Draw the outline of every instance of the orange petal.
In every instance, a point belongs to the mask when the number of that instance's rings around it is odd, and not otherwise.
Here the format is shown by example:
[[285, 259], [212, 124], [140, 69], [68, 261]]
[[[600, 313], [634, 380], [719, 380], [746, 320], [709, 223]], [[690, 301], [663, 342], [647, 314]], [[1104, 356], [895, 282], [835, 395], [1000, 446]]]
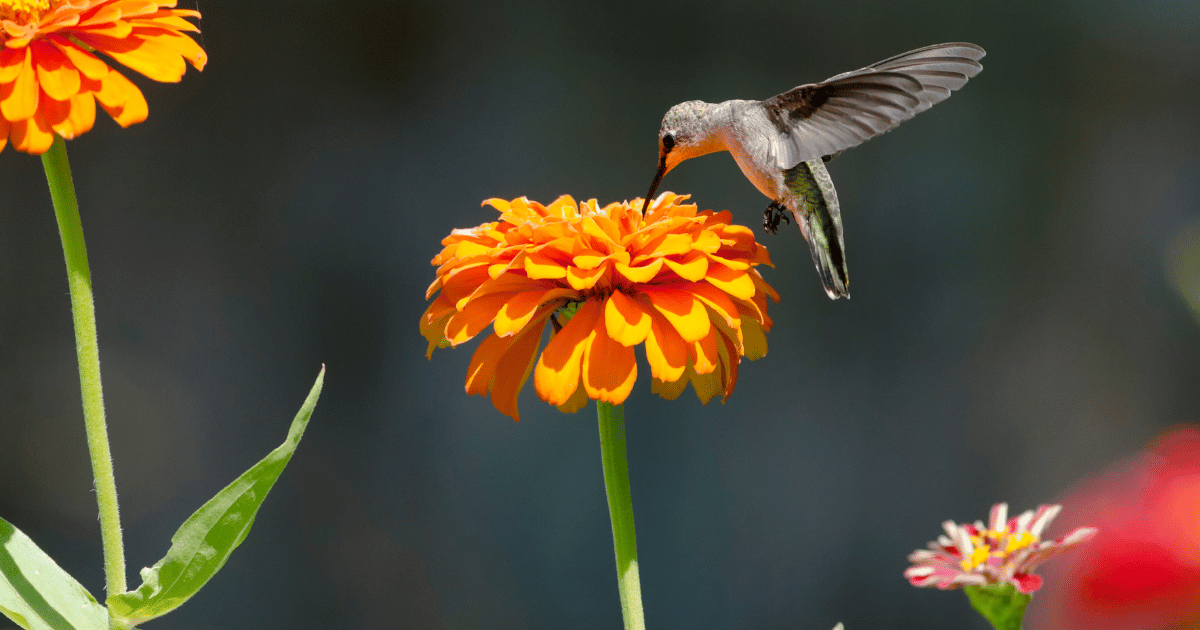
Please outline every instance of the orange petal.
[[0, 117], [0, 150], [1, 152], [6, 145], [8, 140], [10, 124], [2, 117]]
[[[455, 303], [463, 297], [468, 296], [490, 277], [488, 271], [487, 262], [482, 262], [463, 266], [454, 269], [441, 276], [441, 287], [442, 295], [447, 299]], [[426, 299], [428, 299], [436, 289], [432, 284], [427, 293]]]
[[695, 283], [705, 277], [708, 269], [708, 261], [704, 254], [697, 252], [693, 252], [682, 260], [677, 262], [669, 258], [663, 259], [666, 265], [678, 275], [684, 279]]
[[516, 293], [534, 291], [543, 291], [553, 287], [552, 283], [547, 283], [516, 274], [503, 274], [497, 277], [485, 280], [473, 291], [468, 295], [462, 298], [456, 303], [456, 307], [461, 309], [466, 301], [476, 299], [492, 293]]
[[605, 322], [607, 335], [622, 345], [627, 346], [634, 346], [644, 341], [650, 332], [652, 320], [647, 307], [625, 295], [621, 291], [616, 291], [605, 301]]
[[[32, 51], [26, 46], [24, 58], [20, 65], [20, 69], [11, 83], [0, 85], [0, 115], [11, 122], [21, 121], [32, 117], [36, 111], [39, 101], [39, 92], [36, 75], [32, 61]], [[14, 138], [14, 145], [18, 144]]]
[[582, 269], [573, 266], [566, 269], [566, 279], [568, 284], [574, 289], [578, 291], [583, 291], [591, 288], [597, 284], [606, 274], [611, 268], [611, 264], [604, 264], [600, 266], [592, 269]]
[[542, 354], [535, 369], [535, 389], [542, 400], [554, 405], [564, 404], [573, 396], [580, 383], [581, 365], [585, 344], [601, 315], [601, 310], [598, 302], [589, 300], [583, 303], [575, 315], [560, 331], [552, 337]]
[[656, 277], [664, 264], [663, 258], [656, 258], [647, 265], [634, 267], [618, 263], [614, 265], [615, 270], [622, 276], [632, 282], [641, 284], [649, 282]]
[[755, 293], [755, 283], [747, 271], [731, 269], [721, 264], [712, 264], [705, 278], [709, 283], [721, 290], [735, 297], [746, 299], [752, 298]]
[[499, 337], [493, 334], [488, 336], [481, 342], [472, 356], [467, 372], [465, 390], [468, 395], [486, 395], [491, 386], [492, 381], [501, 356], [513, 343], [516, 339]]
[[674, 233], [665, 235], [660, 243], [653, 244], [652, 250], [646, 253], [647, 256], [654, 257], [661, 257], [677, 255], [684, 255], [692, 250], [692, 237], [688, 234]]
[[33, 41], [30, 46], [34, 51], [34, 58], [38, 81], [43, 91], [51, 98], [58, 101], [67, 101], [72, 97], [77, 94], [80, 88], [80, 72], [72, 66], [66, 56], [53, 46], [43, 41]]
[[56, 47], [82, 75], [94, 80], [101, 80], [110, 70], [109, 66], [103, 61], [62, 36], [57, 34], [47, 38]]
[[508, 300], [496, 315], [493, 325], [496, 334], [502, 336], [508, 336], [523, 328], [538, 315], [543, 308], [552, 311], [556, 310], [571, 299], [578, 299], [579, 294], [572, 290], [563, 288], [540, 291], [535, 291], [520, 293]]
[[498, 311], [516, 294], [510, 293], [494, 293], [472, 300], [463, 306], [447, 323], [445, 335], [451, 344], [456, 346], [472, 338], [478, 334], [492, 322]]
[[715, 254], [720, 249], [721, 245], [720, 238], [712, 232], [708, 231], [702, 231], [697, 234], [690, 248], [711, 254]]
[[717, 368], [718, 354], [718, 340], [715, 330], [711, 330], [709, 335], [693, 344], [691, 350], [692, 364], [697, 374], [707, 374], [712, 372]]
[[584, 387], [591, 398], [613, 404], [622, 404], [631, 391], [636, 380], [637, 372], [634, 348], [619, 343], [608, 336], [604, 321], [597, 321], [594, 329], [589, 337], [591, 343], [585, 343], [585, 351], [582, 363], [582, 380]]
[[23, 70], [26, 57], [29, 53], [28, 47], [18, 48], [12, 48], [0, 47], [0, 84], [12, 83]]
[[687, 343], [681, 338], [675, 329], [660, 315], [652, 312], [652, 322], [651, 331], [645, 341], [647, 359], [651, 369], [652, 377], [667, 382], [672, 382], [680, 379], [688, 365], [689, 348]]
[[178, 82], [185, 73], [186, 65], [180, 54], [160, 41], [158, 37], [144, 37], [137, 34], [131, 34], [127, 36], [110, 36], [97, 30], [76, 31], [76, 38], [126, 66], [154, 80], [162, 82]]
[[120, 73], [111, 69], [101, 80], [101, 89], [95, 92], [95, 98], [112, 118], [123, 128], [144, 121], [148, 114], [148, 105], [139, 89]]
[[518, 396], [534, 365], [534, 361], [542, 336], [542, 326], [532, 326], [525, 333], [519, 334], [502, 356], [496, 367], [496, 373], [492, 380], [491, 399], [496, 409], [519, 422], [517, 403]]
[[31, 154], [40, 155], [50, 148], [53, 142], [54, 135], [48, 123], [43, 116], [35, 116], [24, 120], [11, 123], [11, 129], [10, 133], [14, 149]]
[[53, 126], [54, 131], [66, 139], [72, 139], [90, 130], [94, 124], [96, 107], [94, 98], [90, 92], [84, 92], [72, 97], [70, 104], [70, 111], [66, 120]]
[[525, 258], [524, 267], [529, 278], [536, 279], [560, 279], [566, 277], [567, 271], [564, 265], [546, 256], [536, 253], [531, 253]]
[[735, 329], [739, 327], [740, 316], [737, 307], [727, 294], [710, 284], [704, 283], [695, 283], [687, 288], [702, 301], [724, 320], [727, 326]]
[[481, 203], [481, 207], [489, 205], [501, 212], [507, 212], [511, 206], [510, 201], [498, 198], [491, 198], [486, 200]]
[[685, 341], [694, 342], [706, 337], [710, 333], [711, 323], [704, 305], [689, 292], [673, 289], [664, 289], [653, 287], [644, 287], [645, 293], [659, 313], [665, 317]]
[[179, 55], [198, 70], [203, 70], [207, 62], [207, 55], [194, 39], [182, 33], [170, 29], [137, 27], [134, 32], [138, 35], [154, 41], [163, 47]]

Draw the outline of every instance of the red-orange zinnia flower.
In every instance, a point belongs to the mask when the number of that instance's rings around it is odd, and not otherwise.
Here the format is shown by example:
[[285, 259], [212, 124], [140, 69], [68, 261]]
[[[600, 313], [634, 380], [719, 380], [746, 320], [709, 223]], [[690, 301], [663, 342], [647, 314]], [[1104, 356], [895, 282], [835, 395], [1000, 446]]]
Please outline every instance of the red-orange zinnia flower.
[[[599, 207], [595, 199], [579, 204], [566, 195], [547, 206], [525, 199], [484, 201], [501, 212], [499, 221], [452, 232], [432, 264], [440, 266], [426, 299], [441, 291], [422, 317], [421, 330], [433, 348], [462, 344], [492, 324], [494, 332], [480, 343], [467, 370], [466, 391], [474, 395], [489, 393], [496, 409], [518, 420], [517, 396], [532, 370], [538, 396], [565, 411], [578, 411], [590, 398], [620, 405], [629, 394], [638, 375], [633, 347], [644, 343], [655, 393], [673, 400], [691, 383], [702, 402], [733, 392], [742, 355], [753, 360], [766, 354], [765, 331], [770, 329], [766, 297], [780, 298], [753, 267], [770, 262], [766, 248], [756, 242], [751, 229], [730, 223], [730, 212], [697, 211], [696, 204], [681, 205], [687, 197], [664, 192], [642, 213], [641, 199]], [[547, 320], [563, 307], [577, 309], [568, 322], [555, 332], [538, 359], [538, 352]]]
[[16, 150], [39, 155], [51, 146], [55, 132], [68, 140], [90, 130], [94, 122], [96, 101], [123, 127], [145, 120], [149, 108], [139, 88], [93, 53], [100, 53], [152, 79], [164, 82], [177, 82], [183, 77], [187, 61], [200, 71], [208, 58], [198, 44], [183, 31], [198, 31], [197, 27], [183, 18], [200, 18], [198, 11], [167, 8], [176, 6], [175, 0], [0, 0], [0, 107], [0, 151], [10, 138]]

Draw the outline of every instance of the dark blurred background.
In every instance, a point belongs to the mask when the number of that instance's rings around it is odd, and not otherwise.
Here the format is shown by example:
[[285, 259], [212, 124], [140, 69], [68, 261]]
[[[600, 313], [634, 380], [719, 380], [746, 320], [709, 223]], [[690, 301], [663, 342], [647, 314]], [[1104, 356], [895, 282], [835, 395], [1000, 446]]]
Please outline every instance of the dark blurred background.
[[[959, 39], [985, 47], [984, 71], [952, 99], [830, 163], [843, 208], [854, 299], [826, 299], [797, 231], [761, 236], [777, 266], [763, 274], [781, 294], [767, 358], [743, 366], [737, 391], [725, 405], [660, 400], [644, 375], [627, 404], [628, 442], [647, 623], [652, 628], [911, 628], [986, 628], [961, 595], [911, 588], [901, 576], [908, 553], [938, 535], [943, 519], [975, 520], [1001, 499], [1018, 511], [1061, 497], [1075, 481], [1141, 449], [1171, 425], [1200, 421], [1200, 337], [1197, 276], [1169, 272], [1200, 216], [1200, 7], [1193, 1], [962, 2], [578, 3], [251, 3], [203, 1], [201, 27], [210, 65], [166, 86], [127, 71], [151, 103], [149, 120], [123, 131], [101, 112], [94, 130], [69, 144], [94, 275], [105, 390], [131, 579], [165, 552], [174, 529], [198, 506], [279, 443], [322, 363], [329, 366], [325, 389], [308, 433], [245, 543], [200, 595], [152, 628], [615, 628], [621, 623], [594, 411], [564, 416], [525, 388], [519, 425], [462, 388], [473, 344], [426, 358], [417, 325], [442, 236], [496, 217], [479, 203], [489, 197], [629, 199], [643, 194], [654, 172], [658, 123], [669, 105], [692, 99], [762, 98], [920, 46]], [[40, 160], [7, 148], [0, 155], [0, 510], [99, 597], [104, 589], [99, 537], [83, 429], [64, 264]], [[756, 227], [767, 203], [725, 153], [688, 162], [667, 176], [663, 186]]]

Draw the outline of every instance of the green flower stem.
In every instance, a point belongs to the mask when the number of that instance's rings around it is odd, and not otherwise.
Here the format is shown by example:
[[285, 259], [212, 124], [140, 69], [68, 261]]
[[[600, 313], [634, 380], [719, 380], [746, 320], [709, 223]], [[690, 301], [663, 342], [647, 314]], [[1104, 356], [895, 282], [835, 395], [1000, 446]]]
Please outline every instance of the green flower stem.
[[79, 210], [63, 138], [56, 136], [53, 145], [42, 157], [59, 228], [67, 270], [75, 332], [85, 426], [94, 478], [100, 521], [106, 578], [106, 589], [108, 596], [126, 592], [125, 562], [115, 482], [105, 420], [91, 279]]
[[626, 453], [626, 444], [623, 406], [597, 401], [597, 407], [604, 477], [612, 524], [619, 590], [625, 630], [644, 630], [645, 626], [637, 560], [636, 539]]

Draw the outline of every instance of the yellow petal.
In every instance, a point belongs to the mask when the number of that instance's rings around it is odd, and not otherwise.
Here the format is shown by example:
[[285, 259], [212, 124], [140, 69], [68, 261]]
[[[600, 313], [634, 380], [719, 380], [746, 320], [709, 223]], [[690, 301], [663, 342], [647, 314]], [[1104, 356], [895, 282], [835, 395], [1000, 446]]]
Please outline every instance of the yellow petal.
[[663, 258], [656, 258], [647, 265], [634, 267], [618, 263], [614, 265], [616, 271], [631, 282], [640, 284], [649, 282], [657, 276], [664, 264]]
[[718, 354], [718, 342], [716, 332], [711, 330], [709, 335], [693, 344], [691, 354], [692, 364], [697, 374], [707, 374], [712, 372], [717, 368]]
[[47, 39], [68, 58], [72, 66], [79, 70], [81, 74], [93, 80], [101, 80], [110, 70], [109, 66], [102, 60], [81, 48], [62, 35], [54, 34]]
[[95, 98], [112, 118], [123, 128], [144, 121], [148, 114], [148, 105], [139, 89], [119, 72], [111, 69], [100, 81], [101, 89], [94, 92]]
[[680, 379], [687, 367], [689, 354], [688, 345], [679, 335], [675, 329], [660, 315], [652, 313], [652, 322], [651, 331], [645, 341], [647, 359], [651, 369], [652, 376], [663, 381], [672, 382]]
[[704, 254], [698, 252], [694, 252], [678, 262], [668, 258], [663, 259], [667, 266], [683, 279], [693, 282], [697, 282], [705, 277], [709, 266], [708, 261]]
[[524, 267], [529, 278], [536, 279], [560, 279], [566, 277], [567, 273], [567, 268], [562, 264], [546, 256], [536, 253], [531, 253], [525, 258]]
[[35, 52], [35, 64], [39, 85], [48, 97], [58, 101], [67, 101], [77, 94], [80, 88], [80, 72], [70, 64], [66, 57], [56, 48], [44, 41], [34, 41], [30, 46]]
[[634, 346], [645, 340], [650, 331], [652, 320], [646, 306], [617, 291], [612, 294], [605, 303], [605, 323], [608, 336], [624, 346]]
[[569, 285], [574, 289], [578, 291], [589, 289], [596, 285], [606, 274], [610, 270], [610, 265], [606, 264], [592, 269], [581, 269], [573, 266], [566, 269], [566, 278]]
[[734, 270], [720, 264], [714, 264], [710, 267], [705, 280], [719, 289], [735, 297], [749, 299], [755, 295], [755, 283], [747, 271]]
[[162, 82], [178, 82], [185, 73], [186, 64], [178, 53], [153, 38], [146, 38], [131, 34], [127, 36], [110, 36], [98, 30], [73, 32], [77, 39], [110, 57], [122, 64], [154, 80]]
[[593, 399], [614, 404], [622, 404], [630, 393], [636, 380], [637, 372], [634, 349], [618, 343], [608, 336], [604, 322], [597, 321], [596, 326], [589, 337], [589, 342], [585, 343], [585, 351], [582, 363], [582, 382], [589, 396]]
[[673, 289], [665, 289], [654, 287], [645, 287], [645, 292], [658, 312], [662, 314], [679, 333], [684, 341], [694, 342], [708, 336], [711, 326], [705, 306], [689, 292]]
[[20, 63], [20, 69], [15, 78], [12, 82], [0, 86], [0, 115], [11, 122], [22, 121], [32, 117], [37, 110], [39, 99], [39, 90], [35, 72], [32, 62], [32, 51], [26, 46], [24, 58]]
[[588, 339], [601, 315], [601, 309], [596, 301], [588, 301], [583, 303], [575, 315], [565, 326], [552, 337], [543, 351], [535, 369], [535, 390], [541, 399], [553, 405], [563, 404], [570, 400], [580, 383], [581, 363], [584, 351], [584, 342]]
[[553, 311], [572, 299], [578, 299], [579, 294], [572, 290], [563, 288], [537, 291], [521, 293], [508, 300], [495, 317], [494, 324], [495, 333], [501, 336], [508, 336], [525, 327], [530, 321], [539, 316], [541, 310], [546, 309]]
[[467, 303], [448, 321], [446, 328], [446, 337], [452, 345], [456, 346], [467, 341], [475, 336], [490, 324], [504, 304], [516, 294], [510, 293], [493, 293]]
[[713, 286], [705, 283], [695, 283], [688, 288], [696, 297], [702, 301], [724, 320], [727, 326], [734, 328], [739, 327], [740, 316], [737, 307], [727, 294]]

